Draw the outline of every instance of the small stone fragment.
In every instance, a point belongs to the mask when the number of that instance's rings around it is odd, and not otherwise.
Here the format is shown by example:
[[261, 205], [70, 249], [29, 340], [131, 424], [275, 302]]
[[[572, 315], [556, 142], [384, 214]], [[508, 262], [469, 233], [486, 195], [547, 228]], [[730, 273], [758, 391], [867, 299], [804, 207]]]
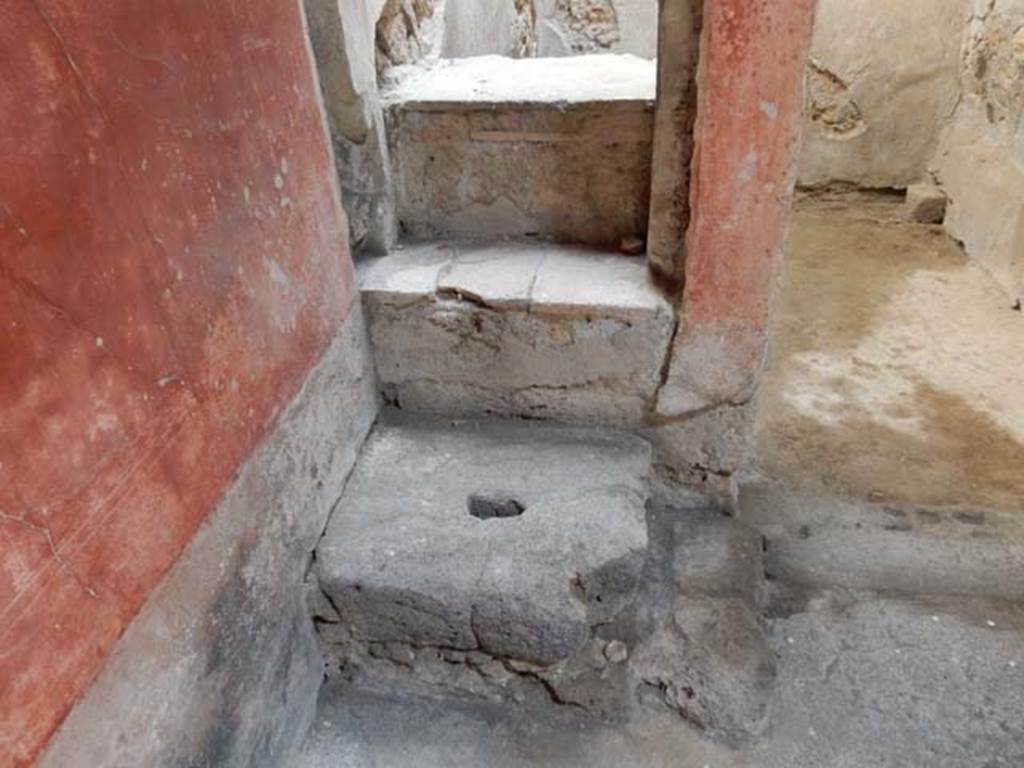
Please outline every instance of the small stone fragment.
[[480, 651], [472, 651], [467, 653], [465, 657], [467, 662], [471, 665], [477, 667], [482, 667], [487, 664], [492, 660], [489, 655]]
[[411, 647], [401, 643], [394, 642], [390, 642], [385, 645], [384, 651], [387, 658], [397, 664], [405, 666], [411, 666], [415, 660], [415, 653]]
[[624, 254], [634, 256], [642, 255], [646, 249], [646, 244], [644, 240], [635, 236], [629, 236], [622, 238], [620, 244], [620, 251]]
[[493, 682], [503, 685], [513, 677], [513, 673], [508, 670], [502, 663], [496, 660], [492, 660], [478, 668], [481, 674]]
[[614, 640], [605, 645], [604, 654], [610, 663], [624, 663], [628, 658], [629, 654], [628, 647], [622, 641]]
[[411, 667], [415, 659], [415, 654], [411, 647], [400, 643], [392, 642], [387, 643], [371, 643], [368, 647], [368, 653], [373, 658], [389, 661], [401, 665]]
[[933, 184], [927, 183], [910, 185], [907, 189], [906, 201], [903, 213], [905, 220], [918, 223], [940, 224], [944, 221], [947, 207], [947, 196], [940, 188]]
[[510, 659], [505, 663], [514, 671], [521, 674], [535, 674], [544, 670], [544, 667], [537, 664], [516, 659]]

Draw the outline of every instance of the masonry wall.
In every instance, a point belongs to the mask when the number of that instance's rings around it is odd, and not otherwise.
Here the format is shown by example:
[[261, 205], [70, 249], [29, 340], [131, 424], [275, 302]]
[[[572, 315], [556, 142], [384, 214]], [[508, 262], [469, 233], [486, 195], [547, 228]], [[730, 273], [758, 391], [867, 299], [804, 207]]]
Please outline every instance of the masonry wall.
[[[363, 341], [348, 319], [355, 294], [344, 225], [299, 0], [195, 5], [184, 0], [139, 4], [9, 0], [0, 12], [0, 153], [6, 165], [0, 179], [0, 721], [0, 766], [30, 765], [98, 673], [135, 676], [135, 697], [90, 699], [93, 724], [126, 717], [115, 760], [93, 760], [85, 740], [53, 765], [274, 765], [310, 704], [301, 684], [319, 678], [296, 622], [295, 602], [309, 540], [324, 513], [309, 491], [286, 510], [280, 490], [302, 473], [307, 489], [334, 485], [346, 462], [311, 464], [283, 444], [274, 426], [316, 366], [332, 366], [324, 351], [343, 343], [358, 351]], [[375, 405], [342, 394], [356, 390], [361, 377], [338, 374], [319, 399], [336, 430], [340, 450], [352, 450]], [[189, 553], [196, 567], [153, 593], [206, 522], [205, 541], [219, 541], [218, 556]], [[180, 686], [145, 688], [145, 672], [182, 675]], [[269, 481], [240, 466], [275, 465], [279, 491], [259, 490]], [[180, 745], [177, 753], [156, 749], [132, 754], [132, 747], [147, 740]], [[249, 703], [253, 694], [276, 689], [285, 695]], [[145, 604], [148, 618], [141, 630], [132, 621]]]
[[449, 58], [494, 54], [521, 57], [553, 57], [603, 52], [632, 54], [653, 59], [657, 50], [657, 28], [658, 0], [445, 0], [435, 4], [444, 15], [442, 56]]
[[969, 254], [983, 264], [1009, 294], [1008, 304], [1024, 298], [1024, 0], [979, 1], [972, 3], [972, 13], [963, 38], [962, 55], [958, 72], [962, 98], [943, 135], [931, 168], [951, 200], [945, 225], [952, 235], [963, 242]]
[[960, 95], [959, 79], [961, 43], [971, 0], [819, 0], [807, 78], [803, 147], [798, 180], [807, 186], [840, 181], [868, 187], [904, 187], [924, 178], [943, 129], [956, 108]]

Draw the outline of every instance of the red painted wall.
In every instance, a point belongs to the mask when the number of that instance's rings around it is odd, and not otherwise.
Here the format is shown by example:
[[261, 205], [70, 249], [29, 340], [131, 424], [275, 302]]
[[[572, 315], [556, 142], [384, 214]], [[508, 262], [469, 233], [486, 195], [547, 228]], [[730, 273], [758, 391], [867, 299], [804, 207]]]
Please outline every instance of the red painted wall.
[[5, 0], [0, 6], [0, 480], [0, 766], [30, 765], [148, 595], [180, 554], [249, 453], [337, 330], [353, 298], [351, 263], [298, 0], [248, 0], [129, 2], [122, 0]]
[[795, 177], [805, 64], [811, 38], [816, 0], [704, 0], [700, 61], [698, 69], [698, 103], [690, 191], [692, 217], [686, 240], [685, 284], [681, 319], [668, 380], [659, 401], [659, 413], [676, 416], [749, 399], [758, 381], [766, 353], [768, 327]]

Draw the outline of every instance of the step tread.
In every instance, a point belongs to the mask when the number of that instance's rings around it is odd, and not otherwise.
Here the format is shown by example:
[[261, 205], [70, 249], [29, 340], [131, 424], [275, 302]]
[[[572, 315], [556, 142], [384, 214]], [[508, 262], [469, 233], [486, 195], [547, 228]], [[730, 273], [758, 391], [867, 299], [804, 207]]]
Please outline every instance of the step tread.
[[621, 102], [654, 102], [656, 89], [656, 63], [628, 54], [592, 54], [572, 57], [513, 59], [494, 55], [440, 61], [425, 65], [404, 65], [389, 70], [382, 96], [387, 105], [498, 104], [535, 104], [540, 105]]
[[651, 315], [672, 316], [672, 306], [651, 283], [643, 260], [580, 246], [535, 242], [504, 241], [496, 243], [432, 243], [409, 246], [386, 256], [366, 261], [359, 265], [360, 288], [365, 293], [386, 294], [397, 300], [430, 297], [468, 301], [493, 308], [516, 307], [573, 312], [591, 310], [612, 316]]
[[[646, 548], [645, 504], [652, 449], [637, 436], [612, 430], [558, 427], [536, 423], [492, 421], [437, 421], [386, 411], [365, 446], [316, 555], [321, 585], [352, 627], [354, 637], [367, 641], [467, 649], [550, 663], [567, 656], [587, 641], [594, 614], [577, 590], [584, 590], [590, 600], [600, 588], [600, 569], [641, 554]], [[601, 604], [613, 608], [616, 596], [609, 592]]]

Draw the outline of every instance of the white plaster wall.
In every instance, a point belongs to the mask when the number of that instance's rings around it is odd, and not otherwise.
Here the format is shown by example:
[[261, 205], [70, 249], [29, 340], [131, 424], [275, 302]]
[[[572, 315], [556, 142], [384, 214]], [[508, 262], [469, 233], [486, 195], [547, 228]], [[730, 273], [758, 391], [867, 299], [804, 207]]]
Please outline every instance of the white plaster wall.
[[447, 0], [444, 12], [444, 39], [442, 54], [444, 58], [461, 58], [493, 54], [516, 57], [530, 56], [534, 53], [532, 22], [528, 15], [519, 11], [512, 0]]
[[1014, 301], [1024, 297], [1024, 0], [973, 0], [970, 20], [964, 36], [960, 73], [962, 96], [953, 119], [946, 127], [931, 168], [951, 199], [945, 224], [952, 235], [963, 242], [968, 253], [986, 267]]
[[[584, 52], [630, 53], [645, 58], [654, 59], [657, 54], [657, 36], [658, 0], [570, 0], [569, 4], [578, 17], [586, 17], [589, 5], [600, 11], [601, 6], [609, 6], [615, 17], [614, 32], [608, 36], [599, 24], [592, 24], [588, 32], [582, 32], [567, 25], [564, 15], [559, 13], [558, 0], [533, 0], [536, 11], [537, 56], [546, 57], [568, 56]], [[599, 45], [593, 41], [602, 41]]]
[[870, 187], [902, 187], [922, 179], [936, 150], [942, 129], [955, 111], [960, 95], [960, 52], [971, 0], [819, 0], [808, 78], [807, 114], [799, 173], [800, 184], [815, 185], [839, 181]]
[[[656, 57], [658, 0], [447, 0], [443, 54], [447, 59], [492, 54], [522, 57], [557, 57], [597, 52], [628, 53], [651, 59]], [[566, 19], [567, 9], [575, 22]]]

